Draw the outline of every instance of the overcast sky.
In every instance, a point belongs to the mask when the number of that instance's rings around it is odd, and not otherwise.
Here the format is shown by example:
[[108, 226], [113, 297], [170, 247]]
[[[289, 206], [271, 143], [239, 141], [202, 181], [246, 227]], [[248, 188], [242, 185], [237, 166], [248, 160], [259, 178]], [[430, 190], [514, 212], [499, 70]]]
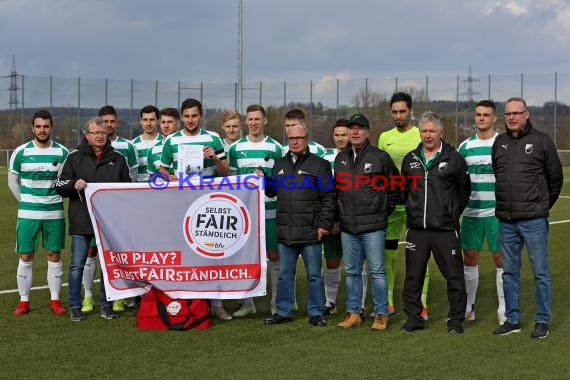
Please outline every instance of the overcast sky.
[[[303, 82], [312, 80], [316, 83], [337, 79], [388, 78], [452, 77], [465, 74], [470, 64], [475, 75], [504, 75], [570, 73], [570, 0], [280, 0], [244, 0], [244, 82]], [[0, 0], [0, 76], [9, 74], [14, 53], [18, 73], [33, 76], [75, 77], [219, 83], [237, 82], [238, 0]]]

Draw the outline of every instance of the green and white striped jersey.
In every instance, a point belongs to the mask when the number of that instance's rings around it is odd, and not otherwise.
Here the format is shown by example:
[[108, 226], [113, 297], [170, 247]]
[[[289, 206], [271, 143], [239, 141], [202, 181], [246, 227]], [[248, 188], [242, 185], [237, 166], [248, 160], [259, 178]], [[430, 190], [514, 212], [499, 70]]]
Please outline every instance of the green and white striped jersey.
[[16, 148], [10, 159], [9, 171], [19, 176], [20, 186], [20, 191], [18, 211], [18, 218], [33, 219], [64, 219], [63, 204], [62, 198], [55, 192], [55, 182], [59, 170], [69, 153], [64, 146], [54, 141], [49, 148], [38, 148], [33, 140]]
[[[222, 160], [226, 158], [224, 152], [223, 145], [220, 138], [200, 128], [200, 134], [193, 136], [189, 136], [184, 133], [183, 129], [169, 136], [164, 140], [160, 163], [161, 166], [168, 167], [172, 166], [174, 173], [178, 172], [178, 153], [180, 145], [203, 145], [213, 148], [217, 157]], [[204, 161], [203, 176], [215, 176], [217, 175], [214, 161], [210, 159], [205, 158]]]
[[495, 207], [496, 203], [495, 194], [495, 178], [492, 166], [492, 146], [498, 134], [497, 132], [492, 138], [484, 140], [478, 139], [476, 133], [461, 143], [458, 149], [459, 154], [465, 158], [470, 176], [471, 182], [471, 194], [467, 206], [462, 214], [471, 217], [487, 217], [495, 215]]
[[[325, 147], [318, 143], [313, 140], [309, 140], [308, 144], [309, 150], [312, 153], [321, 158], [326, 154], [327, 150]], [[289, 148], [288, 144], [287, 144], [283, 146], [283, 156], [286, 155], [289, 150]]]
[[[266, 136], [261, 142], [251, 142], [247, 135], [230, 146], [229, 155], [229, 167], [233, 174], [240, 175], [245, 175], [253, 173], [258, 168], [262, 170], [266, 176], [271, 176], [272, 169], [276, 161], [283, 156], [281, 144], [270, 137]], [[265, 197], [266, 213], [266, 219], [274, 219], [276, 216], [276, 205], [277, 199]]]
[[149, 175], [147, 169], [148, 152], [157, 142], [163, 139], [162, 135], [158, 134], [153, 140], [146, 140], [142, 138], [142, 135], [137, 136], [132, 142], [136, 149], [139, 157], [138, 177], [137, 182], [146, 182]]
[[125, 157], [130, 170], [132, 171], [139, 166], [139, 159], [137, 151], [133, 143], [130, 141], [121, 137], [117, 137], [114, 141], [111, 141], [111, 146]]
[[322, 158], [330, 162], [332, 171], [334, 175], [334, 162], [337, 155], [340, 151], [338, 148], [332, 148], [327, 150], [325, 154]]

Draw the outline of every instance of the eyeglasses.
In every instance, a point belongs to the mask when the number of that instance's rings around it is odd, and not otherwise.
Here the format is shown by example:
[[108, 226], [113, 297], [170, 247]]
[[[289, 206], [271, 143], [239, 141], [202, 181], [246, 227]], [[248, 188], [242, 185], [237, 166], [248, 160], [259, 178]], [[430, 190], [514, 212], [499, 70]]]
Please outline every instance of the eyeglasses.
[[289, 142], [300, 142], [307, 138], [307, 136], [301, 136], [299, 137], [289, 137], [287, 138]]
[[90, 131], [85, 133], [92, 135], [93, 136], [107, 136], [108, 134], [108, 132], [104, 131], [96, 132], [92, 132]]
[[518, 116], [523, 114], [528, 111], [526, 110], [522, 111], [510, 112], [505, 112], [504, 115], [505, 117]]

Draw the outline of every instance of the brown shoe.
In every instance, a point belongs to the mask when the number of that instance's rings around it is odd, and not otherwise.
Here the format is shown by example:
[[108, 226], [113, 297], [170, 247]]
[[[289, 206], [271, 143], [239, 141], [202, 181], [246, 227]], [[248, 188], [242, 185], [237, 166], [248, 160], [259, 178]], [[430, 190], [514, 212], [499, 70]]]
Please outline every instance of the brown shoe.
[[386, 314], [380, 314], [376, 316], [374, 321], [372, 325], [372, 329], [377, 330], [383, 331], [387, 329], [388, 319], [388, 315]]
[[337, 324], [338, 327], [348, 328], [356, 326], [359, 326], [361, 323], [361, 318], [359, 314], [357, 313], [346, 313], [343, 321]]

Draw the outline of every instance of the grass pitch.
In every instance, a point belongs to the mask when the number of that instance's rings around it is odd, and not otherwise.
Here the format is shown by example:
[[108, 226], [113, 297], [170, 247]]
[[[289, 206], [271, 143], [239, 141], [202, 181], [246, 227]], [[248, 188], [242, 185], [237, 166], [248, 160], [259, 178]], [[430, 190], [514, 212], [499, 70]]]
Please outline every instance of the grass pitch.
[[[503, 337], [493, 336], [492, 331], [497, 327], [496, 314], [495, 272], [491, 255], [483, 254], [480, 261], [480, 281], [476, 307], [477, 321], [465, 324], [465, 333], [460, 336], [448, 336], [446, 325], [447, 302], [444, 281], [432, 260], [428, 301], [430, 319], [425, 330], [410, 334], [403, 334], [398, 331], [405, 318], [402, 308], [403, 246], [398, 256], [395, 296], [397, 314], [390, 318], [387, 332], [378, 332], [370, 330], [371, 320], [366, 320], [361, 327], [344, 330], [334, 326], [341, 320], [344, 309], [344, 282], [339, 293], [339, 315], [329, 318], [329, 325], [323, 329], [309, 326], [306, 315], [306, 280], [303, 265], [299, 264], [297, 289], [300, 308], [293, 323], [274, 326], [264, 326], [261, 320], [269, 315], [269, 297], [255, 299], [258, 311], [256, 315], [225, 322], [214, 320], [212, 329], [186, 332], [138, 331], [135, 326], [135, 311], [125, 311], [118, 320], [105, 321], [98, 316], [98, 309], [83, 322], [71, 322], [68, 315], [52, 316], [48, 308], [49, 294], [48, 289], [31, 291], [31, 314], [18, 318], [12, 316], [12, 311], [19, 299], [17, 292], [5, 292], [16, 288], [16, 271], [18, 256], [14, 253], [17, 204], [7, 188], [5, 168], [0, 168], [0, 250], [2, 257], [0, 274], [0, 378], [147, 378], [274, 378], [279, 379], [302, 378], [391, 378], [452, 379], [492, 378], [527, 379], [533, 378], [566, 379], [570, 377], [570, 301], [568, 296], [570, 259], [565, 242], [570, 232], [570, 185], [566, 182], [560, 199], [551, 212], [550, 222], [567, 221], [550, 225], [549, 248], [553, 296], [553, 317], [550, 337], [539, 341], [530, 339], [534, 312], [533, 280], [527, 257], [523, 259], [521, 305], [523, 313], [521, 333]], [[45, 285], [46, 262], [40, 251], [34, 263], [34, 286]], [[70, 246], [69, 241], [62, 255], [67, 276]], [[237, 300], [228, 300], [223, 302], [228, 312], [237, 309]], [[62, 300], [67, 300], [65, 287], [62, 293]], [[567, 167], [565, 174], [568, 179], [570, 172]]]

